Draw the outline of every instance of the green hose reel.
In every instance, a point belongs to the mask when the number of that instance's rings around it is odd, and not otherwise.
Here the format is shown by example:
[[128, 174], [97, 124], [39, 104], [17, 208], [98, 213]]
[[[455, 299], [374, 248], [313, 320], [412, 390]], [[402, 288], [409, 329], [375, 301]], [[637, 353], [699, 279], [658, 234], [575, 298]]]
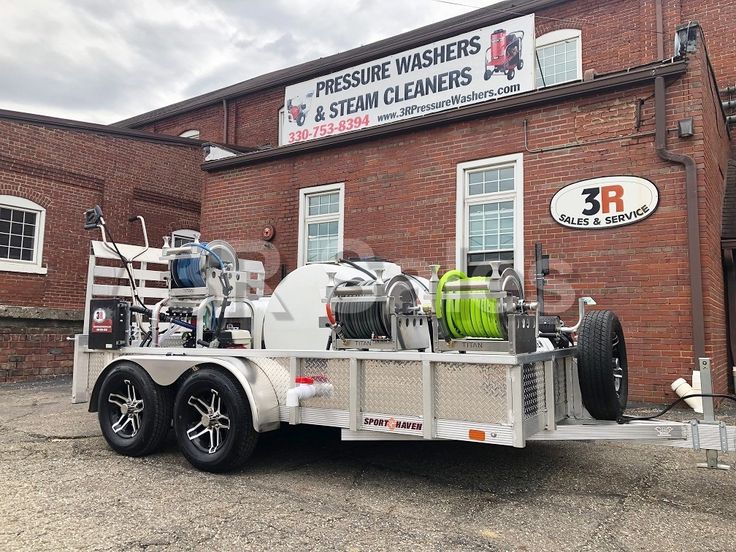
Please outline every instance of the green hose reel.
[[[438, 320], [443, 326], [450, 338], [459, 339], [470, 338], [507, 339], [506, 316], [503, 299], [491, 297], [491, 278], [483, 277], [468, 277], [464, 272], [457, 270], [451, 270], [444, 274], [440, 279], [437, 285], [434, 308]], [[445, 289], [448, 283], [460, 281], [473, 287], [476, 291], [449, 292]], [[520, 290], [521, 283], [516, 276], [516, 282], [514, 291]], [[501, 276], [501, 282], [508, 280], [506, 272]], [[502, 283], [501, 288], [505, 287]]]

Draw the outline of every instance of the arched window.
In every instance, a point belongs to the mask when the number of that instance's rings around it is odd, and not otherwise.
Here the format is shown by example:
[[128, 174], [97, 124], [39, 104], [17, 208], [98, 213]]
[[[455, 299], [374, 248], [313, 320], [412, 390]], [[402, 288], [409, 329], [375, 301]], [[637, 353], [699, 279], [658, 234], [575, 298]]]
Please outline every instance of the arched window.
[[20, 272], [46, 274], [47, 269], [42, 266], [42, 259], [45, 218], [46, 209], [27, 199], [19, 197], [6, 195], [0, 195], [0, 271]]
[[200, 137], [200, 131], [197, 129], [189, 129], [179, 134], [179, 137], [195, 139], [199, 139]]
[[576, 29], [563, 29], [550, 32], [536, 38], [536, 87], [540, 88], [582, 79], [582, 54], [581, 31]]

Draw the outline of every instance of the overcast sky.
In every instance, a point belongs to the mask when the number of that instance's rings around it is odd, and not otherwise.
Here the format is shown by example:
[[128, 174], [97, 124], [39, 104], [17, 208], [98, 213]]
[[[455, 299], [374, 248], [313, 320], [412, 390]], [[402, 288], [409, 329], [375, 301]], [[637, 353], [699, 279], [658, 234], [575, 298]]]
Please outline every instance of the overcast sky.
[[0, 0], [0, 109], [11, 109], [106, 124], [281, 68], [339, 52], [445, 19], [494, 3], [498, 0], [290, 0]]

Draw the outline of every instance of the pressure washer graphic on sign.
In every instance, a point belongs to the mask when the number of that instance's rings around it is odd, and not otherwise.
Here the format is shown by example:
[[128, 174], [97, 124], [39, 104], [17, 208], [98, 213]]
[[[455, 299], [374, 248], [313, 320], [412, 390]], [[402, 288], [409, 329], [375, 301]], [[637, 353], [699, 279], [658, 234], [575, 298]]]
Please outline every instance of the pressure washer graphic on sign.
[[491, 46], [486, 50], [484, 79], [488, 80], [496, 73], [501, 73], [505, 74], [508, 80], [513, 80], [517, 70], [523, 69], [524, 63], [522, 57], [522, 44], [524, 36], [524, 31], [516, 31], [512, 33], [508, 33], [503, 29], [498, 29], [491, 34]]
[[315, 93], [311, 92], [306, 95], [306, 99], [304, 101], [299, 97], [292, 99], [290, 98], [287, 102], [287, 111], [289, 119], [289, 122], [295, 122], [300, 127], [304, 125], [309, 108], [309, 105]]

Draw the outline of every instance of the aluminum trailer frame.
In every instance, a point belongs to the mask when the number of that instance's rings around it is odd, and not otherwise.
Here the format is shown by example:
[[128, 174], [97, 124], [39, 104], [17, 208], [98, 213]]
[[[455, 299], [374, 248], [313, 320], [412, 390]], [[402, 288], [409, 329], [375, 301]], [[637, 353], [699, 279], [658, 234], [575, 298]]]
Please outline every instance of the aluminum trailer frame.
[[[714, 420], [672, 421], [634, 421], [624, 424], [591, 419], [583, 407], [577, 376], [575, 348], [523, 354], [479, 354], [364, 351], [283, 351], [250, 349], [124, 348], [117, 351], [89, 350], [86, 346], [87, 335], [76, 336], [74, 380], [74, 402], [96, 401], [97, 385], [104, 371], [122, 360], [138, 363], [158, 385], [171, 386], [184, 374], [204, 366], [217, 367], [234, 375], [246, 393], [252, 410], [254, 430], [261, 432], [276, 430], [282, 423], [341, 427], [343, 440], [444, 439], [523, 447], [530, 441], [631, 441], [708, 451], [708, 467], [718, 467], [717, 452], [736, 452], [736, 428]], [[298, 376], [324, 376], [334, 387], [333, 395], [302, 400], [298, 407], [286, 407], [286, 395]], [[709, 385], [709, 362], [702, 366], [704, 386]]]

